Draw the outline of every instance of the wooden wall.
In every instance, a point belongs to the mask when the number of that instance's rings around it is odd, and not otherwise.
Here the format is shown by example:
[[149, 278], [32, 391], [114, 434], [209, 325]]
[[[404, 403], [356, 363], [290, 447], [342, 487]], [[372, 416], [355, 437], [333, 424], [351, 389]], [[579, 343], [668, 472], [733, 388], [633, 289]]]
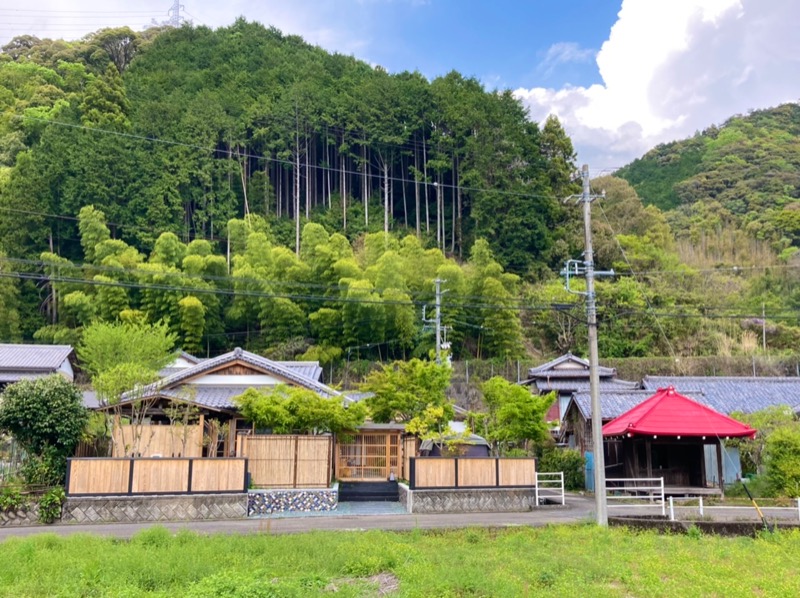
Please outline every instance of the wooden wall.
[[224, 459], [156, 458], [76, 458], [68, 460], [67, 495], [88, 495], [163, 494], [245, 492], [246, 459], [232, 458]]
[[403, 465], [400, 477], [405, 480], [408, 480], [410, 475], [410, 459], [418, 456], [419, 440], [416, 436], [408, 436], [403, 439], [402, 447], [403, 447], [402, 453], [403, 461], [402, 460]]
[[236, 456], [248, 458], [251, 485], [257, 488], [326, 488], [330, 486], [333, 443], [332, 437], [327, 435], [316, 436], [294, 435], [259, 435], [249, 436], [239, 435], [236, 442]]
[[479, 488], [502, 487], [532, 487], [536, 485], [536, 477], [535, 460], [527, 458], [484, 458], [474, 457], [458, 458], [424, 457], [410, 459], [409, 468], [409, 482], [412, 489], [437, 488]]

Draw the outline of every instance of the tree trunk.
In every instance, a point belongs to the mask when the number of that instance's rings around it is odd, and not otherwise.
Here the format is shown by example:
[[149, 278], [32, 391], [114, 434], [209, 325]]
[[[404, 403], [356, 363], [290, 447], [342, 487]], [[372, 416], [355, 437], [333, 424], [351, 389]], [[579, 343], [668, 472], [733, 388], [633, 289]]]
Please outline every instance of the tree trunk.
[[384, 233], [388, 235], [389, 225], [389, 191], [388, 168], [388, 160], [382, 159], [383, 163], [384, 181]]
[[420, 204], [420, 190], [418, 178], [418, 153], [415, 147], [414, 154], [415, 171], [417, 174], [415, 177], [415, 214], [416, 234], [419, 239], [421, 235]]
[[404, 225], [407, 229], [408, 225], [407, 202], [406, 191], [406, 187], [404, 177], [404, 159], [402, 154], [400, 159], [401, 163], [401, 171], [400, 182], [402, 190], [403, 206], [404, 221]]
[[369, 200], [368, 183], [369, 165], [367, 161], [367, 152], [366, 145], [362, 145], [362, 163], [363, 169], [362, 173], [363, 187], [363, 196], [362, 198], [364, 205], [365, 224], [368, 229], [369, 223]]
[[426, 234], [429, 234], [429, 206], [428, 187], [427, 168], [426, 145], [425, 140], [423, 134], [423, 163], [424, 185], [425, 212]]
[[296, 254], [299, 258], [300, 252], [300, 156], [299, 135], [299, 131], [296, 127], [295, 165], [295, 172], [294, 199], [295, 232], [296, 242]]
[[341, 174], [340, 189], [342, 205], [343, 227], [343, 231], [346, 231], [347, 225], [347, 204], [346, 173], [345, 156], [341, 154]]
[[440, 216], [441, 212], [440, 208], [441, 202], [441, 183], [437, 174], [436, 191], [436, 230], [437, 248], [442, 249], [441, 229], [440, 224]]
[[[305, 216], [307, 220], [309, 218], [310, 206], [310, 191], [311, 175], [309, 165], [309, 156], [310, 152], [306, 151], [306, 165], [305, 194]], [[307, 136], [306, 138], [306, 147], [309, 147]]]
[[457, 174], [457, 162], [454, 156], [454, 161], [453, 178], [454, 188], [451, 192], [452, 212], [451, 235], [451, 255], [455, 253], [456, 230], [457, 217], [456, 210], [456, 200], [453, 195], [458, 187]]

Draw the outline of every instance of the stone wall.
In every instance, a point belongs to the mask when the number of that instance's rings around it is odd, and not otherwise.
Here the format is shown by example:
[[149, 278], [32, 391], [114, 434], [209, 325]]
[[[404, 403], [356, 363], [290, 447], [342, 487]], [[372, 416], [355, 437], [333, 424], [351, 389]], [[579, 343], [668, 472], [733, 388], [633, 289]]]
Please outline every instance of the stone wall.
[[398, 491], [399, 501], [405, 508], [408, 513], [412, 512], [412, 505], [410, 504], [411, 496], [411, 492], [407, 484], [403, 483], [398, 483]]
[[401, 501], [410, 513], [447, 513], [470, 512], [520, 512], [532, 510], [536, 505], [535, 488], [520, 489], [498, 488], [474, 489], [419, 490], [410, 490], [406, 487], [400, 489]]
[[62, 523], [118, 523], [226, 519], [235, 519], [244, 518], [247, 513], [247, 495], [243, 493], [235, 494], [204, 494], [180, 495], [89, 497], [67, 497], [62, 509]]
[[0, 527], [23, 526], [39, 525], [38, 512], [38, 504], [34, 503], [25, 508], [8, 511], [0, 511]]
[[247, 511], [248, 516], [254, 516], [267, 515], [284, 512], [317, 512], [335, 510], [338, 504], [338, 484], [330, 489], [287, 489], [265, 490], [252, 490], [248, 492]]

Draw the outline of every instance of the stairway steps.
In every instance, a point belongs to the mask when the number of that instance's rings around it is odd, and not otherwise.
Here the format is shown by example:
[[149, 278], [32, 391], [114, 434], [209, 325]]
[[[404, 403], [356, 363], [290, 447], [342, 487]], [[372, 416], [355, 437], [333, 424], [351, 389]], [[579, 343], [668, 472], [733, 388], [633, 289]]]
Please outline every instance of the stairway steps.
[[399, 501], [399, 490], [397, 482], [341, 482], [339, 485], [339, 502], [395, 502]]

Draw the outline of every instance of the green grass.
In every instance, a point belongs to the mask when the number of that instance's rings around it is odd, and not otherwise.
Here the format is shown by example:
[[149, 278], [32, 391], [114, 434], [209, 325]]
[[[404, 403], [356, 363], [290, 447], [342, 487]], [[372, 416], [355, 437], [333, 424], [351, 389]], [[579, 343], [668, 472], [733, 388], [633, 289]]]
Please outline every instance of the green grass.
[[477, 529], [401, 532], [321, 532], [293, 535], [201, 536], [183, 531], [174, 536], [164, 528], [154, 527], [127, 541], [84, 535], [65, 537], [45, 534], [23, 539], [11, 538], [0, 544], [0, 596], [148, 596], [235, 597], [376, 596], [382, 590], [394, 590], [387, 595], [419, 597], [508, 596], [674, 597], [798, 596], [800, 587], [797, 563], [800, 558], [800, 532], [786, 532], [761, 538], [723, 538], [696, 533], [680, 536], [583, 525], [536, 528]]

